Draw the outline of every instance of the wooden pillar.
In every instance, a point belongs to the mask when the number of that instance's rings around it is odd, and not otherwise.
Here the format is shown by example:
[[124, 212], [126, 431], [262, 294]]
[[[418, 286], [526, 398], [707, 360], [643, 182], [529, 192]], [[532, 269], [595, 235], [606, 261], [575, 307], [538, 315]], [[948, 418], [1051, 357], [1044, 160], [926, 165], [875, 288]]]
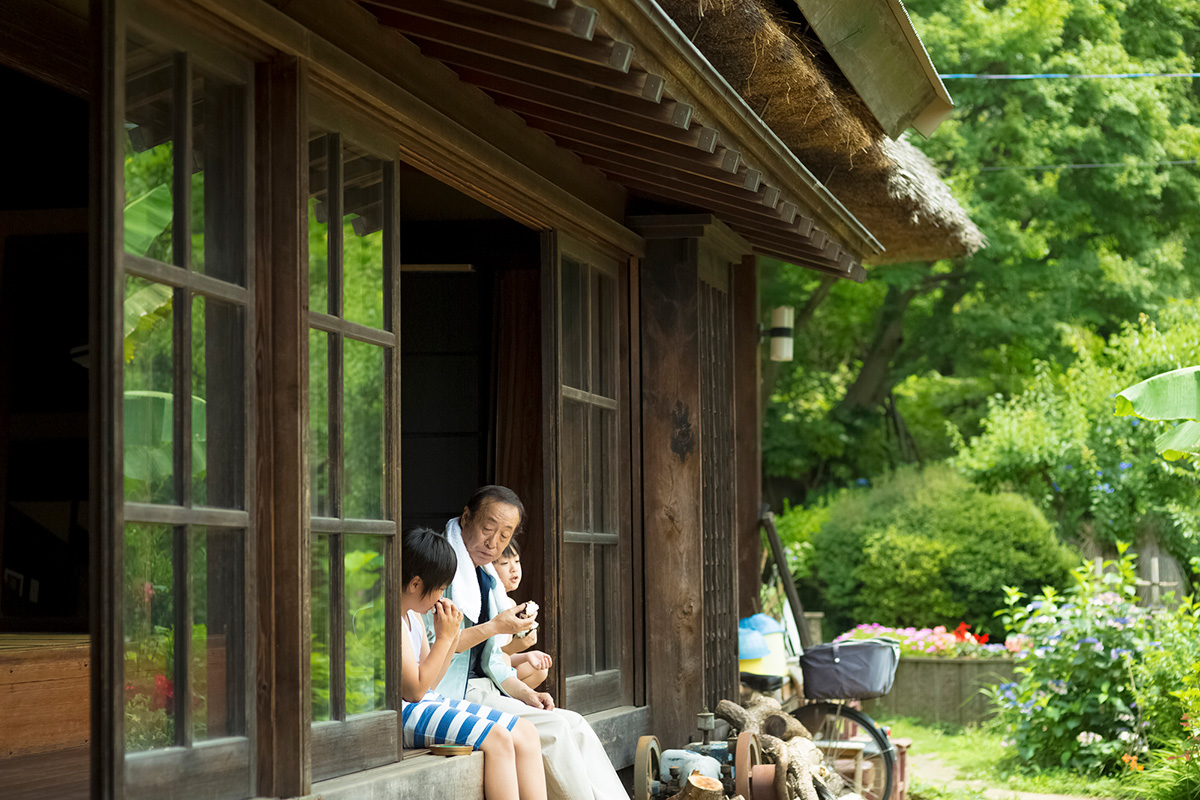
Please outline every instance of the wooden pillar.
[[124, 767], [123, 617], [121, 603], [123, 587], [123, 450], [119, 436], [123, 407], [120, 391], [123, 362], [123, 282], [118, 278], [123, 242], [124, 187], [120, 171], [123, 154], [124, 73], [123, 3], [118, 0], [92, 0], [89, 7], [92, 45], [91, 134], [89, 217], [93, 240], [93, 259], [89, 289], [90, 298], [89, 345], [93, 363], [89, 371], [89, 538], [91, 666], [91, 767], [90, 796], [98, 800], [119, 800], [123, 797]]
[[760, 342], [757, 256], [748, 256], [733, 270], [732, 283], [734, 370], [736, 507], [735, 519], [738, 560], [737, 564], [739, 616], [743, 618], [761, 610], [759, 600], [761, 541], [758, 520], [762, 500], [760, 370]]
[[652, 717], [651, 728], [663, 742], [685, 742], [695, 726], [695, 714], [702, 709], [704, 694], [701, 521], [700, 372], [698, 340], [698, 240], [694, 238], [648, 238], [640, 273], [641, 315], [643, 494], [647, 691]]
[[307, 318], [307, 134], [305, 68], [297, 58], [286, 57], [259, 66], [257, 74], [257, 125], [256, 170], [258, 175], [256, 308], [257, 382], [260, 389], [257, 452], [258, 563], [257, 716], [257, 791], [260, 796], [292, 797], [311, 793], [311, 763], [309, 530], [308, 525], [309, 490], [304, 445], [308, 423], [307, 371], [308, 339]]

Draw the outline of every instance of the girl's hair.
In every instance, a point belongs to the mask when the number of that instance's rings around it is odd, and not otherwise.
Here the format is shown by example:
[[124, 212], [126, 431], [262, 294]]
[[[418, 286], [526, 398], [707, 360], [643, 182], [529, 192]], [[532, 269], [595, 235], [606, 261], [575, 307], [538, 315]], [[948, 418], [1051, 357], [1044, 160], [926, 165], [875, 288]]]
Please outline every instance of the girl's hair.
[[520, 556], [521, 549], [519, 544], [514, 537], [509, 543], [497, 560], [502, 559], [509, 559], [516, 558]]
[[515, 507], [519, 514], [519, 521], [513, 535], [513, 539], [517, 538], [523, 531], [526, 517], [525, 507], [516, 493], [507, 487], [495, 485], [487, 485], [477, 489], [470, 499], [467, 504], [467, 510], [472, 518], [476, 517], [480, 510], [489, 502], [501, 502]]
[[415, 576], [421, 578], [426, 595], [449, 585], [455, 575], [457, 567], [457, 557], [451, 545], [443, 535], [427, 527], [419, 527], [406, 530], [402, 535], [402, 585], [407, 586]]

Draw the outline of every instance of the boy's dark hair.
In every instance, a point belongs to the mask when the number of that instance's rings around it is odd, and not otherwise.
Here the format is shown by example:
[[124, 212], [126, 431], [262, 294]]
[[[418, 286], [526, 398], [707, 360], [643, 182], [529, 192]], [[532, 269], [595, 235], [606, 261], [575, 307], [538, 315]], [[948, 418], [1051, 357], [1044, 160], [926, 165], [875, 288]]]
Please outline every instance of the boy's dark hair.
[[526, 511], [522, 502], [516, 493], [507, 487], [496, 485], [489, 485], [478, 488], [467, 503], [467, 510], [473, 519], [486, 503], [494, 501], [514, 506], [519, 512], [519, 522], [514, 531], [513, 540], [523, 532], [526, 516]]
[[509, 543], [499, 557], [499, 559], [509, 559], [516, 558], [520, 556], [521, 549], [519, 544], [514, 537]]
[[402, 534], [402, 586], [407, 586], [415, 576], [421, 578], [426, 595], [449, 585], [455, 575], [457, 567], [457, 557], [451, 545], [443, 535], [427, 527], [418, 527], [405, 530]]

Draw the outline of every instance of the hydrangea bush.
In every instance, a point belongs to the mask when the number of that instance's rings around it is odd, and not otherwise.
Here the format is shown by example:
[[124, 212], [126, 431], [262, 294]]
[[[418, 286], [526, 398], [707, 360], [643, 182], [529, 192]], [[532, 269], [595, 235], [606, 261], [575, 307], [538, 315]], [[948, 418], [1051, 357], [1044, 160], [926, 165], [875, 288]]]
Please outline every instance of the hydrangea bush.
[[1147, 648], [1154, 646], [1145, 610], [1136, 605], [1135, 557], [1121, 543], [1119, 560], [1106, 562], [1103, 576], [1096, 576], [1087, 562], [1071, 572], [1075, 584], [1063, 594], [1049, 588], [1033, 599], [1015, 589], [1007, 588], [1006, 608], [997, 612], [1012, 635], [1026, 638], [1031, 646], [1015, 654], [1017, 681], [993, 688], [992, 697], [1016, 760], [1034, 767], [1065, 767], [1084, 773], [1105, 773], [1127, 768], [1134, 757], [1145, 755], [1144, 723], [1135, 700], [1133, 670]]
[[899, 641], [901, 656], [999, 658], [1010, 655], [1010, 651], [1004, 643], [990, 643], [988, 633], [975, 634], [970, 632], [970, 626], [963, 622], [951, 631], [944, 626], [920, 628], [910, 627], [901, 628], [889, 627], [874, 623], [859, 625], [837, 637], [834, 641], [858, 640], [884, 636]]

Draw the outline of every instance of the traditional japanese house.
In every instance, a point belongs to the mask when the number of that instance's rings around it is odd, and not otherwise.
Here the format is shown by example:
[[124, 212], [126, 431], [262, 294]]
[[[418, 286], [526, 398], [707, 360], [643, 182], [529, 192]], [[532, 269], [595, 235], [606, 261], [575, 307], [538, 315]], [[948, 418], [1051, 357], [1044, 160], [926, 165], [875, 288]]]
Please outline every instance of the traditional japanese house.
[[864, 280], [864, 262], [967, 256], [982, 238], [917, 151], [898, 137], [910, 126], [928, 135], [952, 107], [898, 0], [727, 0], [7, 0], [0, 38], [6, 168], [0, 182], [0, 718], [0, 794], [7, 798], [478, 797], [480, 758], [438, 760], [399, 746], [398, 530], [413, 523], [442, 527], [480, 483], [503, 483], [519, 491], [529, 511], [523, 595], [542, 604], [541, 646], [557, 658], [549, 688], [562, 705], [587, 714], [619, 767], [629, 766], [638, 734], [685, 742], [697, 711], [737, 692], [736, 619], [753, 605], [758, 573], [760, 320], [755, 261], [765, 255], [836, 278]]

